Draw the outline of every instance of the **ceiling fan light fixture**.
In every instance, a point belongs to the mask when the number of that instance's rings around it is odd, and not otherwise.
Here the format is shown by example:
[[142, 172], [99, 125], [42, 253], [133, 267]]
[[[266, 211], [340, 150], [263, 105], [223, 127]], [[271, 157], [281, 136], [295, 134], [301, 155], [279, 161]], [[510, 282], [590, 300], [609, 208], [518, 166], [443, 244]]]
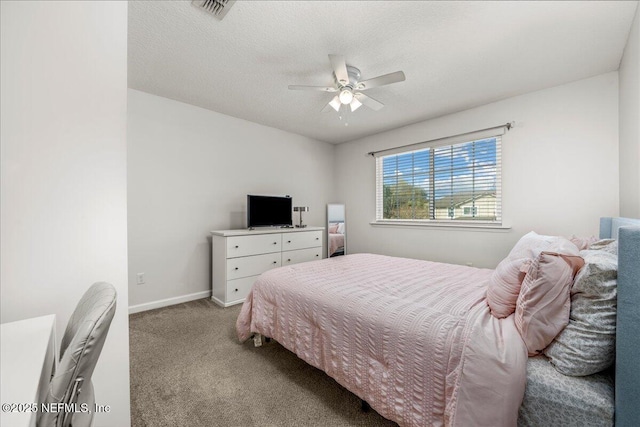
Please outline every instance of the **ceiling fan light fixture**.
[[341, 100], [340, 102], [338, 95], [331, 100], [329, 104], [336, 112], [339, 112], [341, 104]]
[[349, 89], [345, 89], [340, 92], [339, 97], [340, 102], [345, 105], [349, 105], [352, 101], [354, 98], [353, 94]]
[[356, 110], [363, 105], [355, 96], [350, 104], [351, 110], [351, 112], [357, 111]]

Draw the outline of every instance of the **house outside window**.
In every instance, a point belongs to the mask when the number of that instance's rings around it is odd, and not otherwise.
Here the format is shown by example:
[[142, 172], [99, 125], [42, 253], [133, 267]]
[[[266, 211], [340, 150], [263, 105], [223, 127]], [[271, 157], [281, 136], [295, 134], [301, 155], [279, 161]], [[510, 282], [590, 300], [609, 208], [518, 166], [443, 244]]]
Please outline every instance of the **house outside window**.
[[496, 136], [450, 144], [422, 147], [408, 151], [396, 151], [392, 154], [377, 156], [376, 161], [376, 222], [426, 223], [430, 224], [467, 222], [499, 224], [501, 219], [501, 136]]

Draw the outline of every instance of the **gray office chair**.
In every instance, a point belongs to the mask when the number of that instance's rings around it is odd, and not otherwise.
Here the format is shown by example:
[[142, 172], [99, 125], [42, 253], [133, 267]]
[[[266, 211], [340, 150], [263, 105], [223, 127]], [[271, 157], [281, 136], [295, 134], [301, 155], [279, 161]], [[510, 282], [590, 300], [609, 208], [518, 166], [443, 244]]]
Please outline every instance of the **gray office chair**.
[[[60, 362], [50, 382], [45, 404], [75, 404], [76, 412], [41, 412], [38, 426], [45, 427], [86, 427], [92, 424], [95, 399], [91, 378], [115, 312], [117, 294], [113, 285], [105, 282], [99, 282], [93, 284], [82, 297], [68, 322], [60, 347]], [[87, 409], [91, 412], [83, 412], [83, 407]]]

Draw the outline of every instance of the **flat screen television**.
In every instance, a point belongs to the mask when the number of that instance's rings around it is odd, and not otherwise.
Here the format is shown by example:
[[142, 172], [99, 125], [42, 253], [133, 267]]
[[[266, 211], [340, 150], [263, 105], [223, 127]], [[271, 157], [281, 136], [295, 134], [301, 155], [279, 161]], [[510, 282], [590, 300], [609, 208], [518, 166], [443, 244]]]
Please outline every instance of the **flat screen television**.
[[288, 196], [275, 196], [247, 195], [247, 224], [249, 228], [272, 226], [292, 226], [292, 198]]

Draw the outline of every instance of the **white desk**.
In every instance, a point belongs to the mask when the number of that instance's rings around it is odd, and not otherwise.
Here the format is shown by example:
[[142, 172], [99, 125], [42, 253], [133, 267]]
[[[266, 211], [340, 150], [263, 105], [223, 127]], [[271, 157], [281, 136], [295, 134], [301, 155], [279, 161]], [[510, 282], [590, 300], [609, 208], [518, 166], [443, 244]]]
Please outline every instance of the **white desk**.
[[0, 419], [2, 426], [35, 426], [40, 406], [44, 399], [51, 376], [55, 369], [56, 360], [55, 327], [55, 314], [24, 320], [0, 324], [0, 395], [2, 404], [36, 404], [37, 411], [28, 411], [0, 412]]

